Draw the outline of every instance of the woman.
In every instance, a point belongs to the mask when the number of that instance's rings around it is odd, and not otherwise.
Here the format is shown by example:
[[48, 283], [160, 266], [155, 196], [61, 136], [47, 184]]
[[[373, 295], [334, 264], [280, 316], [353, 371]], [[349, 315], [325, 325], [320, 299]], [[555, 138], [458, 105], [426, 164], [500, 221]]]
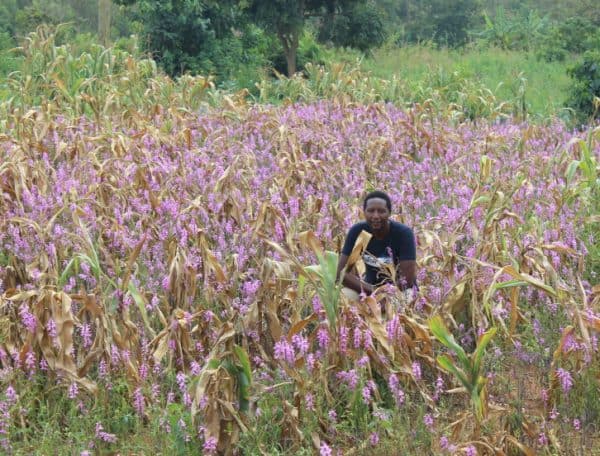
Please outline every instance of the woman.
[[341, 284], [357, 293], [371, 294], [377, 287], [387, 283], [394, 283], [402, 290], [413, 288], [416, 284], [416, 251], [415, 238], [412, 230], [407, 226], [390, 219], [392, 209], [390, 196], [381, 191], [373, 191], [366, 196], [363, 202], [365, 221], [353, 225], [348, 232], [338, 263], [338, 277], [345, 268], [357, 238], [363, 230], [373, 235], [362, 255], [366, 268], [365, 277], [360, 277], [352, 270], [346, 271]]

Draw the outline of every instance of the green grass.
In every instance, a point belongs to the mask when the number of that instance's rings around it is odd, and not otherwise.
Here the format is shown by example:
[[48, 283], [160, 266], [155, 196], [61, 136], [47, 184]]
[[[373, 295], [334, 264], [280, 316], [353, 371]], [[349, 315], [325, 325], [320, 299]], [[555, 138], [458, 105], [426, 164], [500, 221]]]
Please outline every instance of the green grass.
[[546, 117], [558, 114], [563, 108], [571, 82], [565, 71], [570, 62], [548, 62], [537, 60], [534, 54], [496, 49], [470, 49], [466, 50], [438, 49], [422, 45], [414, 45], [403, 47], [383, 48], [377, 51], [370, 57], [362, 61], [362, 68], [381, 78], [390, 79], [395, 76], [413, 86], [431, 82], [455, 73], [461, 78], [472, 79], [489, 88], [500, 100], [513, 100], [521, 97], [523, 88], [528, 113], [538, 117]]

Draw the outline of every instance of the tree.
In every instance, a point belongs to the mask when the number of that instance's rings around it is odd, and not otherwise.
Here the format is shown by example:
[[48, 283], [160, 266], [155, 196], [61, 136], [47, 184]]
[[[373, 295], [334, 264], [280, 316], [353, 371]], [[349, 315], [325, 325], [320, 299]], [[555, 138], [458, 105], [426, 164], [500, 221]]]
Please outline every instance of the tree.
[[153, 57], [168, 74], [175, 76], [186, 72], [197, 73], [213, 73], [221, 80], [228, 78], [243, 63], [245, 51], [242, 36], [246, 27], [245, 15], [237, 0], [114, 0], [119, 4], [130, 6], [131, 13], [141, 29], [141, 43], [144, 49], [152, 53]]
[[596, 118], [600, 117], [600, 107], [597, 102], [600, 98], [600, 50], [591, 50], [584, 53], [582, 60], [569, 68], [568, 73], [571, 78], [574, 79], [574, 85], [571, 87], [569, 100], [567, 102], [567, 106], [573, 109], [579, 122], [584, 123], [591, 118]]
[[356, 3], [364, 3], [365, 0], [249, 0], [247, 10], [252, 19], [267, 30], [276, 34], [283, 48], [286, 59], [288, 76], [292, 76], [296, 71], [296, 63], [299, 40], [307, 20], [309, 17], [321, 19], [321, 24], [331, 22], [335, 15], [348, 10]]
[[105, 46], [107, 46], [110, 40], [111, 14], [111, 0], [98, 0], [98, 34], [100, 42]]
[[352, 6], [346, 11], [335, 16], [331, 25], [324, 23], [321, 31], [320, 38], [326, 41], [330, 41], [337, 46], [348, 46], [366, 53], [370, 48], [381, 46], [385, 40], [386, 36], [386, 32], [382, 16], [383, 15], [372, 1], [362, 3], [358, 3]]
[[459, 46], [465, 44], [468, 38], [468, 32], [475, 25], [476, 21], [481, 20], [481, 5], [479, 0], [458, 0], [450, 2], [446, 0], [423, 0], [419, 2], [414, 2], [409, 5], [411, 9], [408, 13], [411, 19], [406, 28], [407, 32], [407, 39], [414, 42], [431, 39], [440, 44], [451, 46]]

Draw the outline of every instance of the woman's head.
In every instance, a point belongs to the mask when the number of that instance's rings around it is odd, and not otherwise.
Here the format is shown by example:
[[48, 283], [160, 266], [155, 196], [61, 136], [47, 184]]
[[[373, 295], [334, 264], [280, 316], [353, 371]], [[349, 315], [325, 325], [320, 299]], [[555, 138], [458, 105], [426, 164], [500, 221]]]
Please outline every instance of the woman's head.
[[387, 208], [391, 214], [392, 209], [391, 200], [388, 194], [382, 191], [377, 190], [372, 192], [368, 193], [363, 201], [363, 210], [366, 210], [368, 201], [372, 199], [379, 199], [384, 201]]
[[368, 194], [363, 201], [363, 210], [367, 224], [369, 225], [374, 232], [383, 231], [387, 231], [389, 218], [391, 214], [391, 199], [386, 193], [379, 191], [375, 191]]

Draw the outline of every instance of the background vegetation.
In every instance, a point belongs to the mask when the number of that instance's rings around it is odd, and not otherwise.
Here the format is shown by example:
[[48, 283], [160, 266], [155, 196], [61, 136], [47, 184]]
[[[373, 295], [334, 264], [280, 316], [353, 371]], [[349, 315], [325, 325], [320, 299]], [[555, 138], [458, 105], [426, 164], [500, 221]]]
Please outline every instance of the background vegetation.
[[600, 15], [592, 0], [579, 1], [565, 0], [554, 2], [535, 0], [524, 2], [497, 0], [449, 2], [438, 0], [413, 1], [367, 0], [310, 1], [302, 3], [302, 9], [291, 8], [299, 2], [180, 0], [58, 1], [6, 0], [0, 7], [0, 76], [19, 69], [22, 53], [12, 50], [40, 24], [70, 23], [57, 38], [57, 43], [82, 44], [73, 53], [85, 51], [90, 42], [110, 43], [135, 55], [150, 55], [164, 72], [172, 76], [184, 74], [210, 75], [217, 86], [234, 90], [246, 89], [258, 97], [260, 81], [299, 70], [309, 77], [306, 64], [329, 66], [341, 62], [384, 80], [400, 79], [407, 87], [407, 97], [419, 101], [419, 88], [437, 87], [452, 99], [458, 99], [474, 85], [488, 91], [501, 102], [520, 104], [521, 116], [532, 115], [538, 119], [556, 115], [578, 126], [598, 114], [593, 101], [599, 94], [597, 50], [600, 46]]

